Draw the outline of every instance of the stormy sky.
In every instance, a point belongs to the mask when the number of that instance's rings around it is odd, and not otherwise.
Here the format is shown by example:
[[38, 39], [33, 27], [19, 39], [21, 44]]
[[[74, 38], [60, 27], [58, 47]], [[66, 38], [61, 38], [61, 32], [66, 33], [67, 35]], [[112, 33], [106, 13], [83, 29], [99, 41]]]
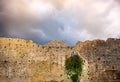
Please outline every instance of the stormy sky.
[[39, 44], [43, 44], [51, 40], [61, 40], [65, 41], [68, 45], [74, 45], [78, 41], [82, 41], [96, 39], [105, 39], [109, 37], [120, 37], [120, 0], [0, 0], [0, 36], [18, 38], [29, 39]]

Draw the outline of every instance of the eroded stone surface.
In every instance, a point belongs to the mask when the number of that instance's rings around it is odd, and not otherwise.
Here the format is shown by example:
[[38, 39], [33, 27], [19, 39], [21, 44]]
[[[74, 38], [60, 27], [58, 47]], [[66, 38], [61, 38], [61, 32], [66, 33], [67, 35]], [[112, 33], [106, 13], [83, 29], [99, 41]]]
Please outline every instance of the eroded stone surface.
[[67, 80], [64, 72], [64, 65], [65, 61], [69, 56], [70, 58], [70, 53], [74, 51], [77, 52], [78, 52], [79, 56], [84, 60], [84, 68], [81, 78], [81, 82], [104, 82], [106, 80], [108, 82], [120, 80], [120, 40], [118, 39], [108, 39], [107, 41], [99, 40], [88, 41], [82, 42], [78, 42], [75, 47], [70, 47], [66, 45], [67, 44], [62, 41], [57, 41], [55, 40], [43, 46], [39, 45], [36, 44], [31, 41], [27, 40], [20, 39], [2, 38], [0, 38], [0, 82], [48, 82], [52, 81], [51, 82], [57, 81], [55, 82], [69, 82], [71, 81]]
[[97, 40], [91, 41], [81, 42], [77, 43], [76, 48], [75, 46], [75, 50], [79, 52], [80, 56], [81, 56], [86, 60], [88, 64], [88, 68], [87, 72], [88, 78], [85, 78], [89, 80], [89, 82], [120, 82], [120, 39], [115, 39], [109, 38], [109, 39], [105, 41], [101, 40]]

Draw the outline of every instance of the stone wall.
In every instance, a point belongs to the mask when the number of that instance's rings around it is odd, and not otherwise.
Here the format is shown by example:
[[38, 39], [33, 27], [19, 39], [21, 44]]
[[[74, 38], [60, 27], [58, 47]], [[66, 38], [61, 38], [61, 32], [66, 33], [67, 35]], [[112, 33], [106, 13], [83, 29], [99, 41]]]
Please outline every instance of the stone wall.
[[57, 82], [69, 82], [71, 81], [67, 81], [66, 78], [64, 71], [64, 65], [65, 61], [69, 56], [70, 58], [70, 53], [73, 51], [78, 52], [80, 57], [84, 60], [84, 68], [81, 78], [81, 82], [109, 82], [113, 81], [116, 82], [120, 82], [116, 80], [120, 80], [120, 54], [120, 40], [118, 39], [109, 39], [106, 41], [100, 40], [88, 41], [82, 42], [78, 42], [75, 47], [73, 47], [67, 46], [65, 42], [61, 41], [55, 41], [57, 40], [52, 41], [49, 43], [42, 46], [32, 42], [33, 41], [20, 39], [4, 38], [0, 38], [0, 82], [52, 82], [56, 81]]
[[89, 72], [86, 74], [90, 77], [86, 78], [90, 82], [120, 82], [120, 39], [115, 39], [109, 38], [109, 39], [105, 41], [101, 40], [88, 41], [84, 42], [78, 42], [76, 47], [75, 48], [76, 51], [79, 52], [80, 56], [82, 56], [86, 60], [88, 64], [85, 65], [88, 65], [88, 70], [85, 72]]
[[[18, 39], [4, 38], [0, 38], [0, 82], [37, 82], [54, 81], [60, 81], [64, 80], [64, 64], [65, 58], [69, 55], [72, 48], [71, 47], [67, 47], [65, 43], [63, 42], [57, 41], [53, 41], [43, 46], [39, 45], [36, 44], [29, 40]], [[58, 44], [60, 45], [57, 45]]]

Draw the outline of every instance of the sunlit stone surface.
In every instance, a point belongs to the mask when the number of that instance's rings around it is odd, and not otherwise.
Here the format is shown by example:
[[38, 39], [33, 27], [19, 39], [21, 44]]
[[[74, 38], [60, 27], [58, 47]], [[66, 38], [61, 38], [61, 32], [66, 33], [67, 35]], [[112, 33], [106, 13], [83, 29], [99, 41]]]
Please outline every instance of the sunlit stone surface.
[[31, 41], [20, 39], [4, 38], [0, 38], [0, 82], [55, 82], [70, 82], [70, 80], [67, 80], [64, 70], [64, 64], [66, 59], [71, 56], [71, 52], [79, 53], [77, 54], [82, 58], [84, 62], [83, 71], [81, 78], [81, 82], [112, 82], [110, 81], [118, 82], [116, 81], [120, 82], [120, 40], [118, 39], [109, 39], [105, 41], [101, 40], [95, 40], [91, 41], [79, 42], [73, 47], [67, 46], [65, 42], [61, 41], [54, 40], [49, 43], [42, 46], [36, 44]]

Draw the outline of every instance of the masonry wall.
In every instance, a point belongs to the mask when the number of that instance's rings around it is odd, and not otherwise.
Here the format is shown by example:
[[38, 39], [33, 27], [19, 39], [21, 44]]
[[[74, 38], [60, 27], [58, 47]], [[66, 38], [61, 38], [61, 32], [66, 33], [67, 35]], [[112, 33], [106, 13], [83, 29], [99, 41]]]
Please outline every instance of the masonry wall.
[[43, 46], [39, 45], [36, 44], [29, 40], [18, 39], [4, 38], [0, 38], [0, 82], [54, 82], [52, 81], [60, 82], [70, 82], [69, 80], [67, 81], [66, 78], [64, 71], [64, 65], [65, 61], [69, 56], [70, 58], [70, 53], [73, 51], [78, 52], [79, 56], [83, 59], [84, 62], [83, 71], [81, 78], [81, 82], [120, 82], [120, 40], [118, 39], [109, 39], [105, 41], [101, 40], [97, 40], [81, 42], [78, 42], [75, 47], [70, 47], [66, 45], [63, 41], [55, 41], [55, 40]]
[[105, 41], [101, 40], [88, 41], [84, 42], [78, 42], [76, 47], [75, 48], [76, 51], [79, 52], [80, 56], [82, 56], [88, 63], [88, 68], [87, 72], [88, 78], [85, 78], [89, 80], [89, 82], [120, 82], [120, 39], [115, 39], [109, 38], [109, 39]]
[[[64, 45], [63, 47], [62, 45], [56, 46], [58, 45], [54, 46], [50, 45], [49, 46], [45, 45], [46, 46], [41, 46], [36, 44], [31, 41], [20, 39], [19, 39], [1, 38], [0, 41], [0, 82], [37, 82], [54, 81], [59, 81], [59, 82], [64, 80], [64, 69], [63, 71], [64, 66], [64, 62], [66, 57], [68, 57], [65, 55], [69, 55], [71, 50], [71, 48]], [[58, 43], [60, 43], [59, 41]], [[54, 44], [56, 44], [55, 42]], [[64, 44], [63, 42], [62, 44]]]

